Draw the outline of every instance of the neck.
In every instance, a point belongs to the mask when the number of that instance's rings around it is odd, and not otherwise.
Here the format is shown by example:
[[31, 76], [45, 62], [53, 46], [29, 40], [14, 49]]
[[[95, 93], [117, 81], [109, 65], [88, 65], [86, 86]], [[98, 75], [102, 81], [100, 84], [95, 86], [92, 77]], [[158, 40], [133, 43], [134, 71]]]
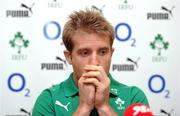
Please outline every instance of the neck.
[[78, 88], [78, 80], [75, 74], [73, 72], [73, 79], [75, 83], [75, 84]]

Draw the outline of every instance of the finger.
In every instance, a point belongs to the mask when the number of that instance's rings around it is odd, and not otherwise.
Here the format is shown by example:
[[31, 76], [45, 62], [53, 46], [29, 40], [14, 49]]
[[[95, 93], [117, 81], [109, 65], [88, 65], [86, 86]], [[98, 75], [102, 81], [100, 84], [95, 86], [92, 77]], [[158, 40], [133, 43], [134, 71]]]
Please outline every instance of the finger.
[[84, 81], [86, 77], [81, 76], [78, 81], [78, 86], [82, 86], [83, 85], [83, 81]]
[[81, 76], [78, 81], [80, 81], [80, 82], [84, 80], [86, 78], [83, 76]]
[[101, 73], [102, 72], [96, 71], [90, 71], [85, 73], [81, 76], [83, 76], [87, 78], [92, 78], [90, 77], [96, 78], [100, 81], [103, 81], [103, 77]]
[[100, 67], [102, 66], [90, 65], [86, 65], [84, 68], [84, 70], [89, 71], [98, 71], [102, 69]]
[[83, 83], [88, 84], [92, 84], [96, 86], [96, 87], [100, 86], [100, 82], [95, 78], [86, 78], [83, 82]]
[[101, 72], [102, 75], [106, 76], [107, 75], [103, 67], [102, 66], [90, 65], [86, 65], [84, 68], [85, 72], [93, 71], [97, 71]]

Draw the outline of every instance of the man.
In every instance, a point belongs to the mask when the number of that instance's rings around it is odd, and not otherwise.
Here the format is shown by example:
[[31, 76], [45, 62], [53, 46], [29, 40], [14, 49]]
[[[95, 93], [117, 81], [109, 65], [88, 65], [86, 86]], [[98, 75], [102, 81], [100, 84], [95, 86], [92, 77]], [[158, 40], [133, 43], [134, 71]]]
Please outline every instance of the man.
[[114, 29], [109, 23], [102, 15], [102, 14], [96, 11], [87, 9], [84, 11], [81, 10], [70, 15], [69, 19], [64, 27], [62, 38], [66, 48], [64, 52], [65, 57], [68, 62], [73, 68], [73, 72], [68, 79], [58, 85], [45, 90], [41, 94], [38, 98], [33, 109], [33, 116], [72, 116], [87, 116], [91, 115], [94, 116], [98, 115], [103, 116], [115, 116], [119, 115], [123, 116], [125, 109], [130, 105], [136, 103], [142, 103], [148, 106], [148, 101], [145, 95], [139, 88], [135, 87], [131, 87], [121, 84], [114, 80], [109, 72], [111, 62], [111, 58], [115, 48], [112, 48], [114, 37]]

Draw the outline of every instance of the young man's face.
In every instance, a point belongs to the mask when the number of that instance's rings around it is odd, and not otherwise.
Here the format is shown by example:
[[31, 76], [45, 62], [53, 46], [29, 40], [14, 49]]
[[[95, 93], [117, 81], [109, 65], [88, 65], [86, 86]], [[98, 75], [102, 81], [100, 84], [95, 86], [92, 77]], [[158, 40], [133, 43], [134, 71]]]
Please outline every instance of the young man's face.
[[89, 65], [97, 65], [102, 66], [107, 74], [109, 73], [109, 70], [111, 62], [111, 57], [114, 50], [112, 47], [111, 47], [109, 38], [103, 36], [99, 36], [96, 34], [95, 33], [89, 34], [85, 32], [79, 31], [81, 32], [76, 33], [73, 38], [74, 47], [71, 53], [68, 53], [68, 58], [66, 57], [68, 60], [69, 64], [71, 64], [73, 68], [73, 72], [74, 70], [73, 76], [76, 82], [79, 78], [80, 78], [84, 70], [83, 71], [84, 66]]

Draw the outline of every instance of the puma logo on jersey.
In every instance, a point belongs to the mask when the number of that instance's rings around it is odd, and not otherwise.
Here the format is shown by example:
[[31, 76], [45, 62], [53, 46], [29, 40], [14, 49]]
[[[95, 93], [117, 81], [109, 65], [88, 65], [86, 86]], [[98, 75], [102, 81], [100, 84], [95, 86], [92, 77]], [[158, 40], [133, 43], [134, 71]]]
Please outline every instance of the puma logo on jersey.
[[56, 100], [55, 104], [59, 106], [64, 108], [65, 110], [70, 111], [68, 109], [68, 105], [71, 103], [69, 102], [65, 105], [60, 102], [61, 101]]

